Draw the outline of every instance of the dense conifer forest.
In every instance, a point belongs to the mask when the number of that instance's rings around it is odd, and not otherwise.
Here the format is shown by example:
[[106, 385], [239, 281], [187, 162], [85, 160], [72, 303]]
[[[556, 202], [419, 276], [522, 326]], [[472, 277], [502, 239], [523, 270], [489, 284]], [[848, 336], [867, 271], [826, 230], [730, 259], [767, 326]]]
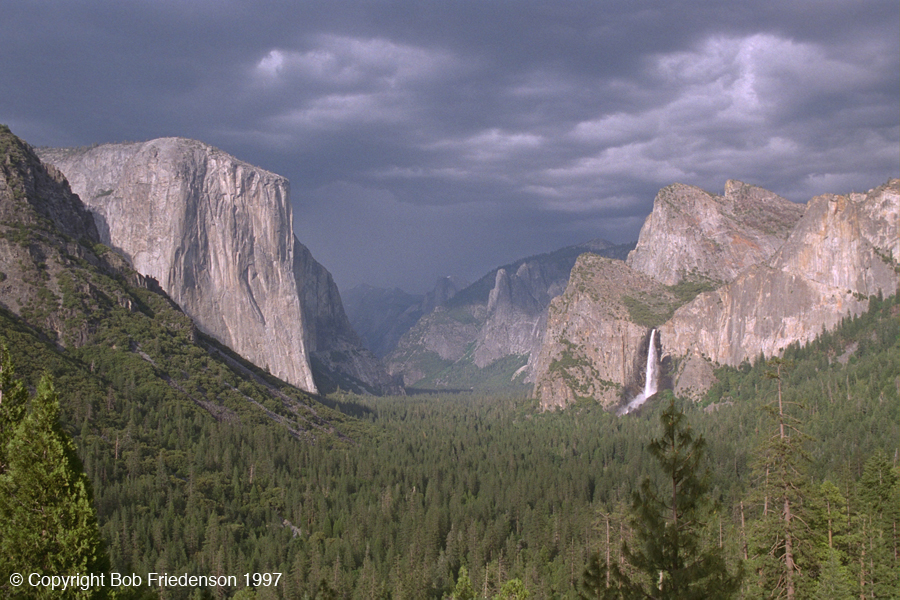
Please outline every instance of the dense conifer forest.
[[[702, 442], [702, 457], [692, 468], [702, 493], [682, 540], [693, 540], [695, 555], [714, 556], [729, 578], [739, 576], [734, 598], [898, 598], [900, 395], [900, 326], [897, 298], [872, 300], [871, 310], [803, 348], [791, 346], [781, 359], [719, 369], [718, 381], [702, 403], [692, 403], [663, 392], [636, 414], [619, 417], [588, 403], [544, 414], [524, 395], [455, 394], [381, 398], [336, 394], [309, 408], [330, 416], [316, 435], [300, 435], [279, 413], [291, 414], [208, 356], [157, 335], [175, 358], [159, 365], [166, 348], [147, 349], [157, 363], [120, 350], [132, 336], [113, 320], [108, 321], [107, 342], [61, 353], [7, 314], [2, 332], [18, 376], [32, 390], [45, 372], [54, 379], [64, 431], [72, 437], [92, 487], [97, 519], [112, 572], [237, 575], [238, 586], [200, 589], [166, 588], [123, 589], [121, 597], [198, 598], [578, 598], [629, 597], [624, 580], [651, 590], [664, 588], [632, 558], [646, 543], [648, 497], [664, 498], [673, 481], [653, 447], [666, 437], [666, 410], [683, 414], [679, 427]], [[158, 374], [178, 369], [194, 374], [183, 381], [194, 401], [159, 383]], [[282, 572], [278, 585], [245, 589], [244, 573]], [[269, 417], [247, 400], [269, 404]], [[656, 525], [667, 531], [665, 513], [657, 513]], [[277, 385], [274, 379], [259, 379], [254, 385]], [[6, 521], [4, 536], [18, 525]]]

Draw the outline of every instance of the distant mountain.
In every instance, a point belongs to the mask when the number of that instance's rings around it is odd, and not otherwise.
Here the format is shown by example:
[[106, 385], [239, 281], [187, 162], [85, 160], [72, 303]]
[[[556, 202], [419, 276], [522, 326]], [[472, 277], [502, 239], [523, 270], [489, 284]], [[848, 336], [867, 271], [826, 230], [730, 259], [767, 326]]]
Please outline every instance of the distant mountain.
[[864, 194], [818, 196], [804, 207], [793, 206], [770, 192], [729, 180], [724, 196], [716, 196], [690, 186], [676, 185], [661, 189], [635, 249], [623, 265], [584, 256], [576, 265], [564, 293], [551, 302], [547, 327], [535, 370], [535, 394], [543, 408], [561, 407], [586, 398], [612, 407], [634, 393], [644, 375], [650, 330], [657, 327], [663, 373], [678, 395], [699, 396], [714, 382], [713, 367], [717, 364], [734, 366], [760, 356], [777, 356], [791, 343], [804, 344], [839, 324], [843, 317], [865, 312], [871, 295], [896, 295], [900, 270], [898, 233], [900, 181], [895, 179]]
[[108, 144], [78, 149], [40, 149], [41, 158], [59, 168], [94, 215], [102, 241], [121, 252], [138, 272], [154, 278], [202, 330], [251, 361], [306, 391], [328, 391], [338, 386], [364, 392], [395, 392], [399, 390], [376, 357], [363, 348], [344, 313], [339, 293], [329, 274], [294, 236], [288, 182], [284, 178], [241, 161], [202, 142], [178, 138], [164, 138], [142, 143]]
[[597, 240], [526, 258], [493, 270], [471, 285], [461, 290], [423, 317], [401, 337], [395, 349], [386, 356], [389, 372], [402, 377], [407, 386], [431, 388], [508, 387], [522, 384], [529, 379], [532, 355], [540, 346], [546, 321], [546, 313], [551, 299], [563, 291], [576, 258], [586, 252], [594, 252], [623, 260], [634, 245], [617, 246], [603, 240]]
[[447, 276], [439, 279], [432, 290], [425, 294], [411, 294], [397, 288], [391, 289], [379, 288], [363, 284], [355, 287], [344, 293], [344, 305], [352, 327], [359, 334], [367, 348], [381, 359], [393, 350], [404, 333], [414, 326], [423, 315], [430, 313], [438, 306], [442, 306], [460, 290], [466, 287], [467, 283], [455, 277]]

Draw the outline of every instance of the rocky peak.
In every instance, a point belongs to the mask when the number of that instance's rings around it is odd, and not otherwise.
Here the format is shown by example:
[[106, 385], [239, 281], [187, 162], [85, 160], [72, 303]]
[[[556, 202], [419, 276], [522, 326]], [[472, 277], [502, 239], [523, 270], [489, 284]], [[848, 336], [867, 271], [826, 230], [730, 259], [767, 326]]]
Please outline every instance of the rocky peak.
[[153, 277], [200, 328], [251, 361], [304, 390], [317, 391], [309, 364], [305, 326], [292, 265], [295, 251], [288, 180], [248, 164], [201, 142], [179, 138], [164, 138], [141, 143], [107, 144], [85, 149], [42, 150], [43, 159], [58, 166], [93, 213], [105, 243], [122, 252], [138, 272]]
[[[697, 397], [714, 381], [713, 363], [735, 365], [761, 356], [778, 356], [790, 343], [806, 343], [840, 323], [843, 317], [864, 312], [870, 296], [897, 294], [900, 270], [900, 180], [895, 179], [865, 194], [825, 195], [811, 199], [805, 208], [791, 204], [766, 191], [734, 181], [727, 182], [724, 196], [718, 197], [680, 183], [661, 190], [627, 266], [586, 257], [575, 265], [566, 292], [551, 303], [544, 342], [535, 371], [535, 394], [545, 409], [589, 397], [608, 406], [627, 394], [625, 390], [635, 380], [645, 353], [639, 341], [650, 327], [658, 326], [663, 366], [677, 393]], [[697, 274], [726, 282], [688, 301], [673, 296], [673, 274]], [[724, 257], [719, 261], [712, 253], [713, 248]]]
[[712, 292], [699, 295], [694, 301], [680, 308], [662, 328], [664, 350], [676, 356], [696, 352], [715, 362], [734, 365], [761, 355], [776, 356], [792, 342], [808, 343], [824, 329], [833, 329], [846, 315], [857, 315], [867, 309], [869, 295], [892, 295], [898, 290], [898, 212], [900, 204], [900, 180], [895, 179], [865, 194], [823, 195], [810, 200], [805, 213], [785, 243], [771, 259], [742, 273], [732, 282]]
[[[387, 357], [389, 371], [404, 377], [408, 385], [441, 371], [471, 365], [467, 373], [483, 371], [502, 360], [512, 371], [506, 375], [530, 381], [533, 365], [544, 334], [548, 307], [552, 298], [563, 292], [577, 257], [586, 252], [596, 252], [623, 260], [631, 245], [617, 246], [603, 240], [594, 240], [545, 254], [524, 258], [493, 270], [449, 299], [445, 306], [425, 315], [399, 341], [396, 349]], [[469, 387], [472, 380], [455, 382]]]
[[422, 302], [421, 308], [422, 314], [427, 314], [431, 312], [438, 306], [444, 306], [451, 299], [462, 289], [467, 287], [468, 283], [463, 280], [453, 276], [446, 276], [438, 279], [433, 289], [426, 293]]
[[[58, 166], [93, 213], [104, 242], [122, 252], [140, 273], [154, 277], [179, 306], [205, 331], [247, 359], [304, 390], [316, 391], [309, 354], [318, 347], [331, 352], [329, 335], [335, 334], [344, 350], [358, 341], [347, 323], [333, 280], [294, 237], [288, 180], [280, 176], [244, 162], [201, 142], [179, 138], [164, 138], [141, 143], [100, 145], [92, 148], [42, 150], [43, 159]], [[369, 354], [355, 363], [370, 367], [377, 371], [377, 360]]]
[[730, 281], [747, 267], [765, 261], [779, 248], [803, 213], [804, 208], [761, 188], [730, 179], [726, 184], [723, 196], [714, 195], [694, 186], [674, 184], [660, 190], [654, 202], [653, 210], [642, 227], [637, 245], [626, 261], [631, 268], [648, 275], [667, 285], [674, 285], [685, 279], [710, 279], [723, 282]]
[[895, 261], [900, 257], [900, 238], [898, 234], [899, 207], [898, 194], [899, 181], [895, 179], [865, 194], [857, 193], [842, 195], [827, 194], [810, 200], [804, 216], [772, 261], [773, 268], [788, 272], [803, 273], [805, 277], [821, 285], [851, 290], [866, 297], [889, 289], [893, 279], [890, 257]]

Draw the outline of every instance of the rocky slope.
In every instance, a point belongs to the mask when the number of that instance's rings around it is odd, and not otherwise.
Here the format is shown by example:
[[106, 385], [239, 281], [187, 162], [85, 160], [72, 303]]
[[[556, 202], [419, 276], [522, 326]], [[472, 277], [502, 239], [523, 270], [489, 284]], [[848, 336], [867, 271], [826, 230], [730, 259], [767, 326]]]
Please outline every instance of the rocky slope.
[[576, 257], [585, 252], [598, 252], [623, 259], [630, 247], [617, 246], [598, 240], [546, 254], [527, 258], [494, 270], [459, 292], [443, 305], [422, 317], [400, 340], [396, 349], [386, 357], [389, 372], [402, 376], [407, 385], [417, 384], [438, 387], [470, 387], [486, 376], [509, 383], [513, 376], [520, 382], [528, 380], [545, 328], [547, 309], [552, 298], [563, 292]]
[[631, 268], [667, 285], [674, 285], [686, 278], [703, 278], [721, 282], [730, 281], [743, 269], [768, 259], [782, 244], [805, 209], [761, 188], [730, 179], [725, 186], [724, 195], [715, 195], [693, 186], [676, 183], [659, 191], [653, 209], [642, 227], [637, 245], [626, 261]]
[[[59, 169], [42, 163], [33, 149], [0, 124], [0, 341], [9, 351], [18, 377], [30, 385], [46, 374], [52, 374], [59, 393], [63, 422], [79, 431], [75, 423], [81, 419], [80, 436], [93, 436], [94, 442], [82, 440], [97, 456], [137, 447], [116, 433], [151, 411], [161, 419], [182, 418], [196, 427], [216, 421], [239, 422], [269, 427], [303, 440], [334, 440], [347, 437], [335, 428], [347, 418], [315, 401], [311, 396], [266, 374], [199, 331], [190, 318], [164, 293], [155, 280], [137, 273], [122, 256], [102, 244], [92, 214], [71, 189]], [[183, 455], [183, 439], [176, 439], [153, 427], [146, 430], [139, 443], [141, 449], [158, 434], [173, 453]]]
[[[865, 311], [870, 294], [896, 294], [898, 285], [898, 203], [900, 181], [894, 180], [865, 194], [814, 197], [805, 207], [791, 207], [772, 193], [729, 180], [724, 197], [713, 196], [689, 186], [675, 185], [661, 191], [625, 270], [612, 278], [625, 283], [623, 292], [610, 285], [610, 269], [579, 261], [565, 294], [553, 303], [536, 376], [535, 393], [544, 408], [561, 406], [587, 396], [610, 406], [630, 395], [625, 389], [636, 386], [647, 349], [638, 347], [637, 340], [658, 326], [664, 370], [678, 394], [697, 397], [712, 384], [714, 363], [735, 365], [758, 356], [776, 356], [791, 342], [807, 343], [824, 329], [832, 329], [844, 316]], [[690, 297], [702, 289], [695, 282], [723, 281], [716, 289]], [[634, 278], [638, 271], [657, 282], [657, 290]], [[623, 365], [637, 365], [630, 373]]]
[[676, 356], [696, 352], [715, 362], [736, 365], [759, 355], [776, 356], [791, 342], [807, 343], [824, 329], [830, 330], [846, 316], [859, 314], [867, 309], [869, 296], [881, 294], [887, 296], [897, 293], [900, 246], [898, 239], [898, 207], [900, 203], [900, 180], [893, 180], [864, 194], [824, 195], [810, 200], [803, 215], [784, 244], [770, 260], [746, 270], [732, 282], [712, 292], [702, 294], [679, 310], [661, 329], [664, 350]]
[[[42, 304], [56, 305], [65, 288], [79, 287], [90, 293], [93, 287], [89, 281], [75, 282], [64, 274], [67, 265], [86, 260], [99, 268], [100, 261], [93, 250], [100, 238], [90, 213], [71, 191], [63, 176], [57, 169], [45, 167], [29, 146], [17, 138], [4, 126], [0, 126], [0, 306], [15, 316], [25, 319], [45, 337], [62, 346], [82, 343], [96, 325], [96, 321], [88, 320], [66, 329], [64, 322], [69, 315], [69, 307], [64, 306], [62, 311], [48, 311]], [[110, 303], [128, 303], [127, 298], [107, 298]]]
[[629, 305], [629, 298], [642, 294], [674, 302], [676, 297], [662, 284], [647, 276], [627, 267], [623, 262], [600, 257], [592, 254], [584, 254], [578, 258], [564, 293], [552, 301], [549, 308], [546, 331], [535, 365], [536, 380], [534, 392], [543, 409], [560, 408], [578, 400], [591, 399], [607, 407], [617, 404], [628, 386], [635, 388], [642, 386], [643, 366], [649, 341], [649, 328], [635, 323]]
[[382, 394], [404, 394], [402, 383], [388, 374], [381, 361], [371, 351], [364, 347], [362, 341], [352, 326], [345, 312], [339, 291], [330, 273], [314, 259], [308, 249], [295, 239], [294, 269], [306, 331], [307, 349], [310, 353], [312, 366], [317, 385], [322, 392], [330, 392], [338, 388], [359, 393]]
[[[254, 363], [302, 389], [313, 392], [317, 389], [310, 363], [310, 352], [316, 348], [332, 349], [321, 341], [330, 334], [336, 313], [342, 313], [337, 290], [293, 234], [288, 180], [243, 162], [201, 142], [177, 138], [164, 138], [143, 143], [109, 144], [83, 149], [42, 149], [41, 157], [59, 168], [94, 215], [102, 240], [125, 255], [138, 272], [154, 278], [203, 330]], [[352, 345], [345, 331], [338, 328], [334, 336]], [[315, 308], [303, 306], [313, 298]]]

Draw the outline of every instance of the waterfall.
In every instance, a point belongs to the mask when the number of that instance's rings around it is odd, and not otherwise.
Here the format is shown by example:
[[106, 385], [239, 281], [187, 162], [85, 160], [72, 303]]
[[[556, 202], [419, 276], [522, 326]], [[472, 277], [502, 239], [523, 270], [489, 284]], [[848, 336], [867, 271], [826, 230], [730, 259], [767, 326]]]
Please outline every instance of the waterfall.
[[657, 330], [653, 329], [651, 333], [647, 357], [645, 376], [644, 397], [646, 399], [657, 393], [658, 379], [658, 362], [657, 351], [655, 341], [655, 337]]
[[650, 336], [645, 373], [645, 381], [644, 390], [628, 402], [626, 406], [619, 409], [618, 415], [627, 414], [641, 405], [658, 391], [658, 354], [655, 341], [657, 330], [653, 329]]

